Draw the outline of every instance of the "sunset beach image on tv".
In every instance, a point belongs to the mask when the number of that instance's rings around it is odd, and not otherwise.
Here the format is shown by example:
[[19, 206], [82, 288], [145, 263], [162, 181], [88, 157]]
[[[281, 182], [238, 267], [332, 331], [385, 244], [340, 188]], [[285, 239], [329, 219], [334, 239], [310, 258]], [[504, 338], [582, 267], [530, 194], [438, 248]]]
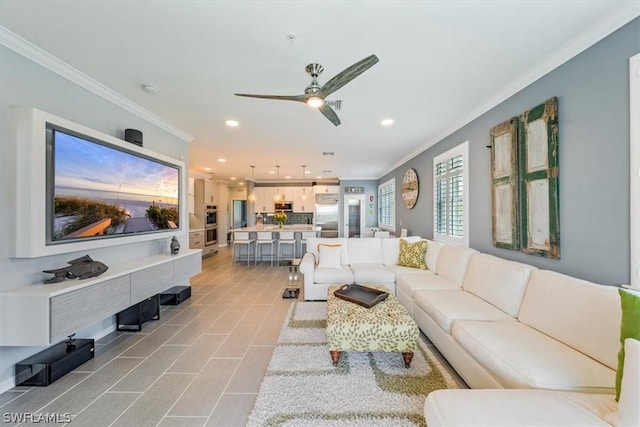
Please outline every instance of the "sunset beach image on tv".
[[50, 132], [50, 171], [52, 185], [48, 192], [52, 203], [49, 236], [51, 242], [88, 238], [93, 238], [172, 230], [179, 227], [179, 193], [180, 171], [178, 167], [126, 151], [120, 148], [52, 128]]

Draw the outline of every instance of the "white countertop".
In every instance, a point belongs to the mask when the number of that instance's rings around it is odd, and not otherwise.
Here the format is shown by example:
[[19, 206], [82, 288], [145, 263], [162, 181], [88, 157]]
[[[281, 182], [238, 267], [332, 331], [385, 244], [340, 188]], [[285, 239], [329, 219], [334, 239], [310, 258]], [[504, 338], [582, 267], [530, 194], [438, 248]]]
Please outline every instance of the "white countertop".
[[283, 228], [280, 228], [276, 225], [267, 224], [269, 225], [257, 226], [253, 226], [233, 229], [229, 231], [244, 231], [248, 232], [265, 231], [279, 232], [280, 231], [320, 231], [322, 227], [311, 225], [300, 224], [290, 225], [284, 225]]

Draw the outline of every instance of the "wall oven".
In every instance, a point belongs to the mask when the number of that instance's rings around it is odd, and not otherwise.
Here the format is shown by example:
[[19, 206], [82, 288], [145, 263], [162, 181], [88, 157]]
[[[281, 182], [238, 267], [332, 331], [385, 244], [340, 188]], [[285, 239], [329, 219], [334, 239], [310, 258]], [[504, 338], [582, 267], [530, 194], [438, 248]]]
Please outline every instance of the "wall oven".
[[204, 216], [205, 222], [205, 227], [210, 227], [217, 226], [217, 206], [213, 205], [206, 205], [205, 208]]
[[218, 231], [217, 227], [207, 227], [209, 226], [205, 227], [205, 246], [208, 246], [217, 244], [217, 231]]

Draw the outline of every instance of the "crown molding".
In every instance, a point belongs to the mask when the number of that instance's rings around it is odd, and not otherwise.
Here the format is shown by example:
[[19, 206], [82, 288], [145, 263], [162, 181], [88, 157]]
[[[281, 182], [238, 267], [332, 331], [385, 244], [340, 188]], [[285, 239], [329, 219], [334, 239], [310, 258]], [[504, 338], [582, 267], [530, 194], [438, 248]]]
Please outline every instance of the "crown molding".
[[603, 16], [596, 24], [584, 30], [570, 41], [553, 52], [526, 74], [506, 85], [503, 90], [487, 100], [451, 126], [414, 150], [393, 165], [385, 172], [378, 179], [392, 172], [434, 145], [463, 127], [552, 71], [622, 27], [640, 15], [640, 2], [634, 1], [625, 1], [617, 8], [607, 15]]
[[0, 44], [10, 49], [43, 67], [80, 86], [123, 109], [133, 114], [188, 143], [192, 142], [194, 137], [171, 124], [94, 79], [75, 68], [3, 26], [0, 26]]

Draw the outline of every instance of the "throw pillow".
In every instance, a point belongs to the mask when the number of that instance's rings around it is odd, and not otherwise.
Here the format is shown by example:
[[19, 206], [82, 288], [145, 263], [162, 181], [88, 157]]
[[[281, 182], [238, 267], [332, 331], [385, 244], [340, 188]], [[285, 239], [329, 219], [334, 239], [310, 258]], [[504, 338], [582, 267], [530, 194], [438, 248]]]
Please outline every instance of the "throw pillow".
[[318, 244], [318, 268], [328, 268], [341, 269], [342, 267], [341, 259], [342, 245], [332, 245]]
[[622, 346], [618, 354], [618, 368], [616, 374], [616, 401], [619, 401], [622, 381], [623, 376], [625, 353], [624, 343], [627, 338], [633, 338], [640, 341], [640, 294], [626, 289], [619, 289], [619, 293], [621, 300], [622, 317], [620, 335], [620, 339]]
[[414, 243], [408, 243], [405, 239], [400, 239], [400, 251], [397, 265], [426, 270], [427, 268], [425, 258], [427, 247], [427, 243], [425, 239]]

